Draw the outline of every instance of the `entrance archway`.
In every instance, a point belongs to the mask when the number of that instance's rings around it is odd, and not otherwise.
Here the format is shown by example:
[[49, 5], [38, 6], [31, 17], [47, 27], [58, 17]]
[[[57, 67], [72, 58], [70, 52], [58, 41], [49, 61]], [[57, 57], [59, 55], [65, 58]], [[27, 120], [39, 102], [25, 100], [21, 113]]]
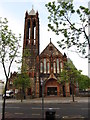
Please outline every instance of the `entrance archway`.
[[58, 80], [56, 80], [52, 78], [53, 79], [48, 79], [50, 80], [46, 81], [45, 88], [45, 92], [46, 96], [59, 96], [60, 95], [59, 90], [60, 92], [60, 87], [58, 82], [56, 81]]

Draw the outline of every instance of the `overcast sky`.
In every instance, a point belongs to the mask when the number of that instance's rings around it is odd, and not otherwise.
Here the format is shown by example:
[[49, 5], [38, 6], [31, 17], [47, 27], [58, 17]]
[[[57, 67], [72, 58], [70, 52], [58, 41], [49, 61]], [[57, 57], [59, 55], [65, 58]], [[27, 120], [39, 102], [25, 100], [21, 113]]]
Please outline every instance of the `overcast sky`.
[[[63, 51], [58, 47], [57, 41], [59, 41], [61, 36], [62, 35], [56, 36], [54, 33], [50, 32], [47, 31], [48, 27], [47, 28], [48, 22], [48, 18], [47, 20], [48, 14], [48, 12], [46, 6], [45, 8], [45, 4], [49, 2], [50, 0], [4, 0], [1, 2], [0, 0], [0, 17], [5, 17], [7, 18], [9, 22], [9, 26], [12, 31], [16, 34], [18, 35], [20, 32], [22, 36], [22, 41], [21, 46], [23, 43], [23, 38], [24, 28], [24, 24], [25, 12], [28, 11], [28, 12], [32, 9], [32, 5], [35, 7], [33, 7], [36, 12], [38, 9], [39, 14], [40, 28], [40, 52], [42, 52], [45, 47], [49, 44], [50, 40], [51, 37], [52, 42], [62, 53], [66, 52], [67, 55], [67, 51]], [[88, 75], [88, 63], [87, 59], [83, 59], [79, 57], [76, 53], [68, 52], [68, 57], [70, 57], [70, 59], [71, 59], [78, 70], [82, 70], [82, 73], [86, 75]], [[89, 0], [74, 0], [74, 3], [77, 8], [79, 6], [82, 5], [86, 7], [88, 7], [88, 4]], [[2, 65], [0, 65], [0, 78], [1, 80], [5, 80], [4, 74], [3, 71]], [[13, 71], [11, 72], [17, 71], [17, 65], [13, 64], [11, 71]], [[52, 1], [54, 0], [51, 0]]]

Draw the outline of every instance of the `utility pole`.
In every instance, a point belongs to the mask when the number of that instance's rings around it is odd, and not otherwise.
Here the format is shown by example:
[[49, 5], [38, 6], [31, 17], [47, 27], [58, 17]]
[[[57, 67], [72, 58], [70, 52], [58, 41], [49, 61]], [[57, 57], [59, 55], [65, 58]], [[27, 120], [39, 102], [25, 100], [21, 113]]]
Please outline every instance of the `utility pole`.
[[44, 120], [44, 81], [41, 79], [42, 92], [42, 120]]

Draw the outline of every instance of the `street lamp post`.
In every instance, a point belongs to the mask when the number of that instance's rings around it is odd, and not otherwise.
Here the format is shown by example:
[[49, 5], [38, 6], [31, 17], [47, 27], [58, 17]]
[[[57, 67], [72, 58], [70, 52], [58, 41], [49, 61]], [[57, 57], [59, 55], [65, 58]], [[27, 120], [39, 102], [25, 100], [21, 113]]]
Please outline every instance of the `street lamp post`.
[[42, 92], [42, 119], [44, 119], [44, 81], [41, 79]]

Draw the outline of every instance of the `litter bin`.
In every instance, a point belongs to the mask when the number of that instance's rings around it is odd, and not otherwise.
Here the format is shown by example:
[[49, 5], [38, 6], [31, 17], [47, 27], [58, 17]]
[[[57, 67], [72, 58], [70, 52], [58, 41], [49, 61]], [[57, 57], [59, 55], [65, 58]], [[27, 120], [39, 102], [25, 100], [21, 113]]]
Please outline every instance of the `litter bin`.
[[55, 120], [55, 113], [56, 113], [54, 109], [53, 111], [53, 108], [49, 108], [46, 112], [46, 120]]

